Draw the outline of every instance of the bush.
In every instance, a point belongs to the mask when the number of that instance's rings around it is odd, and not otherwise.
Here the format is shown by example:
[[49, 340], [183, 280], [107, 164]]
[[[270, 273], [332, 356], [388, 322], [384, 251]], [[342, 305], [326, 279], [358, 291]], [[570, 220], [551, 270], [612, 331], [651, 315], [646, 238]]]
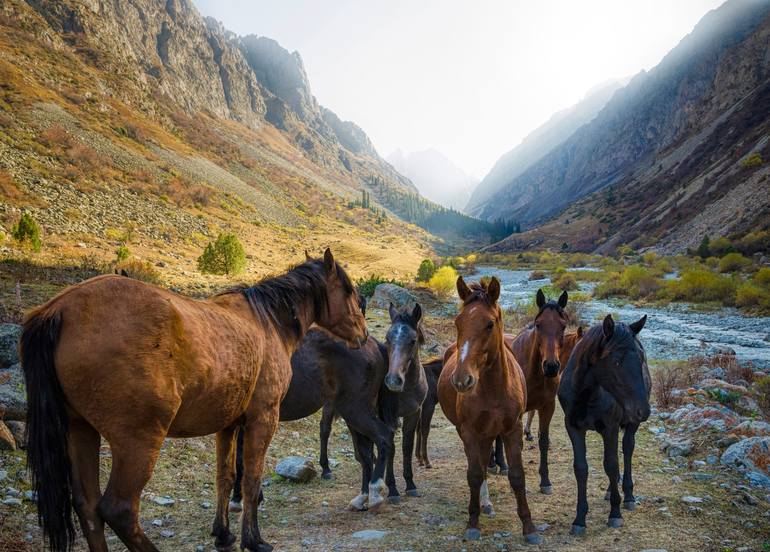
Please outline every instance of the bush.
[[753, 279], [756, 284], [767, 287], [770, 287], [770, 268], [764, 267], [756, 272]]
[[705, 259], [710, 256], [710, 240], [708, 235], [705, 235], [702, 240], [697, 250], [697, 254], [703, 259]]
[[654, 295], [662, 286], [661, 282], [644, 267], [637, 265], [631, 265], [625, 268], [620, 280], [620, 286], [626, 290], [627, 295], [633, 298], [642, 298]]
[[729, 253], [736, 251], [732, 244], [727, 238], [723, 237], [718, 237], [710, 242], [710, 248], [711, 254], [718, 257], [722, 257]]
[[746, 235], [734, 244], [736, 248], [745, 255], [752, 255], [759, 252], [766, 252], [770, 251], [770, 231], [765, 231], [753, 232]]
[[615, 272], [611, 272], [607, 276], [604, 282], [597, 285], [594, 289], [593, 293], [594, 297], [601, 299], [612, 297], [623, 296], [627, 296], [627, 289], [621, 282], [621, 275]]
[[575, 276], [568, 272], [562, 274], [551, 278], [552, 285], [556, 288], [563, 291], [568, 291], [580, 289]]
[[161, 282], [161, 277], [158, 271], [148, 262], [135, 259], [127, 259], [116, 264], [115, 269], [118, 273], [124, 270], [129, 277], [149, 283], [158, 284]]
[[770, 376], [765, 376], [758, 379], [755, 383], [757, 402], [760, 407], [766, 416], [770, 416]]
[[116, 255], [117, 259], [118, 262], [125, 261], [130, 256], [130, 252], [128, 248], [124, 245], [120, 245], [116, 251]]
[[424, 282], [428, 282], [435, 272], [436, 268], [434, 262], [430, 259], [424, 259], [421, 263], [418, 269], [417, 274], [417, 280]]
[[387, 279], [379, 275], [374, 275], [374, 274], [364, 278], [358, 279], [356, 282], [356, 286], [360, 295], [367, 297], [372, 297], [377, 286], [384, 283], [388, 283], [400, 286], [401, 287], [405, 287], [403, 282], [393, 279]]
[[533, 270], [529, 276], [529, 280], [541, 280], [546, 278], [546, 274], [544, 271], [540, 270]]
[[13, 226], [11, 233], [14, 239], [22, 244], [28, 244], [35, 252], [39, 252], [41, 248], [40, 227], [28, 212], [23, 212], [17, 224]]
[[741, 254], [736, 252], [737, 253], [730, 253], [724, 256], [719, 262], [719, 272], [732, 272], [739, 271], [751, 265], [753, 263]]
[[246, 265], [246, 259], [245, 252], [242, 245], [234, 234], [228, 233], [224, 234], [220, 234], [215, 241], [208, 244], [203, 253], [198, 259], [198, 270], [203, 273], [207, 273], [231, 276], [242, 272]]
[[694, 302], [718, 301], [728, 305], [732, 305], [735, 297], [736, 285], [732, 279], [704, 269], [693, 268], [683, 272], [680, 279], [668, 281], [668, 287], [673, 299]]
[[770, 290], [764, 288], [751, 282], [743, 282], [737, 289], [735, 302], [738, 307], [770, 309]]
[[676, 393], [676, 391], [684, 388], [688, 388], [700, 379], [700, 373], [695, 362], [671, 361], [667, 361], [651, 369], [652, 390], [656, 400], [657, 404], [660, 408], [669, 408], [678, 406], [681, 402], [682, 394]]
[[763, 162], [763, 158], [759, 152], [756, 152], [743, 159], [740, 163], [742, 167], [746, 168], [750, 168], [760, 166]]
[[429, 287], [438, 295], [444, 297], [450, 296], [455, 289], [458, 276], [457, 271], [451, 266], [443, 266], [436, 271], [429, 281]]

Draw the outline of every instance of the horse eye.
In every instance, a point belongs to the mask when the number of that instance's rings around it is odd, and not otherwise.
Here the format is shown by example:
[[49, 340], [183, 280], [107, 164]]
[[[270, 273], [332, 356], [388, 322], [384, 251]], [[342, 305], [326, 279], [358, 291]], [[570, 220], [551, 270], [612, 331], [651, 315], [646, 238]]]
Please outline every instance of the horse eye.
[[488, 322], [488, 323], [486, 327], [487, 332], [488, 331], [492, 330], [494, 326], [494, 322], [492, 321]]
[[416, 343], [416, 339], [412, 339], [410, 342], [410, 346], [411, 344], [412, 346]]

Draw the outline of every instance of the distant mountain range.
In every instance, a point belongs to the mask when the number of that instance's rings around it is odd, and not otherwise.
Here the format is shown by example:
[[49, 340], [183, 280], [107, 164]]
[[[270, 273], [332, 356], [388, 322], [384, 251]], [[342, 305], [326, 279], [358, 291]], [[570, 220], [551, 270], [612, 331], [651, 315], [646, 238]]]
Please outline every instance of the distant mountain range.
[[[505, 156], [481, 183], [467, 210], [488, 220], [504, 219], [520, 221], [528, 231], [508, 238], [491, 249], [503, 251], [542, 247], [608, 252], [623, 244], [676, 254], [696, 245], [705, 236], [735, 235], [770, 226], [770, 161], [770, 0], [731, 0], [705, 15], [697, 25], [652, 71], [639, 73], [626, 86], [615, 91], [596, 115], [565, 138], [569, 127], [525, 161], [540, 156], [535, 162], [514, 163], [517, 149]], [[528, 138], [519, 150], [534, 143]]]
[[400, 173], [410, 179], [423, 196], [441, 205], [462, 211], [478, 181], [465, 173], [443, 154], [433, 149], [405, 153], [399, 149], [387, 156], [386, 160]]

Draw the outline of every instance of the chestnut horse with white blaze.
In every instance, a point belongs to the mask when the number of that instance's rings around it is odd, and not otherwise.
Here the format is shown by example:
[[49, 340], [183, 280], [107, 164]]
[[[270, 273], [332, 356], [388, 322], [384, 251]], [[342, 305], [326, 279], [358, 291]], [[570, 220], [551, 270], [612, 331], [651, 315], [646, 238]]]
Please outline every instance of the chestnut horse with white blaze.
[[457, 290], [463, 305], [455, 320], [457, 331], [457, 342], [449, 347], [444, 354], [444, 366], [438, 382], [438, 397], [444, 414], [454, 424], [463, 443], [468, 464], [467, 477], [470, 492], [468, 528], [464, 536], [470, 540], [480, 539], [479, 517], [482, 506], [486, 513], [492, 513], [486, 477], [486, 467], [493, 442], [498, 435], [502, 437], [509, 466], [508, 478], [516, 498], [517, 509], [527, 543], [540, 543], [542, 539], [535, 529], [526, 498], [525, 477], [521, 454], [523, 443], [522, 417], [525, 411], [527, 396], [526, 384], [523, 373], [511, 351], [504, 343], [502, 311], [497, 303], [500, 293], [500, 283], [494, 276], [489, 282], [467, 285], [460, 276], [457, 281]]
[[[244, 426], [244, 501], [241, 547], [253, 552], [273, 549], [260, 538], [257, 509], [266, 452], [278, 424], [279, 406], [291, 379], [290, 357], [311, 324], [316, 323], [356, 347], [367, 335], [356, 293], [348, 277], [327, 248], [323, 260], [309, 260], [280, 276], [203, 300], [187, 298], [158, 287], [117, 275], [98, 276], [67, 289], [26, 316], [20, 346], [29, 402], [27, 458], [38, 499], [38, 517], [52, 552], [66, 552], [72, 548], [75, 535], [72, 517], [73, 505], [91, 552], [108, 552], [103, 525], [107, 523], [131, 552], [158, 552], [139, 525], [139, 506], [142, 490], [149, 480], [165, 438], [201, 436], [216, 433], [217, 465], [217, 510], [213, 530], [217, 547], [231, 546], [235, 541], [228, 524], [228, 499], [235, 475], [234, 434], [238, 426]], [[103, 495], [99, 485], [99, 459], [100, 436], [110, 443], [113, 466]]]

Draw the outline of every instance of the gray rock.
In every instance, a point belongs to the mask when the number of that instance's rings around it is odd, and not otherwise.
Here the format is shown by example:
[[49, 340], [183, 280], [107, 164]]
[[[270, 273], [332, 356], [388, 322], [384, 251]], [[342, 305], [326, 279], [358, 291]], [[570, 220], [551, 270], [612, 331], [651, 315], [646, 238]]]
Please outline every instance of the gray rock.
[[5, 323], [0, 325], [0, 369], [4, 369], [10, 367], [11, 365], [19, 363], [18, 347], [19, 339], [21, 334], [22, 326], [15, 324]]
[[165, 529], [160, 532], [161, 537], [166, 538], [170, 538], [174, 536], [175, 532], [169, 529]]
[[37, 502], [37, 493], [34, 491], [28, 490], [24, 492], [24, 498], [28, 501], [33, 502]]
[[7, 506], [21, 506], [22, 504], [22, 500], [18, 498], [14, 497], [9, 497], [2, 500], [2, 504], [3, 504]]
[[163, 520], [161, 519], [153, 519], [152, 521], [152, 525], [156, 527], [162, 527], [163, 525]]
[[160, 496], [156, 496], [151, 500], [156, 504], [162, 506], [170, 506], [174, 504], [175, 500], [169, 497]]
[[205, 501], [204, 501], [200, 503], [200, 506], [204, 509], [210, 509], [212, 506], [211, 502]]
[[694, 504], [703, 503], [704, 499], [702, 498], [688, 495], [684, 495], [686, 496], [681, 497], [681, 501], [687, 504]]
[[361, 530], [363, 531], [358, 531], [352, 534], [352, 537], [358, 539], [367, 541], [368, 540], [377, 540], [382, 538], [388, 534], [388, 531], [374, 530]]
[[384, 283], [377, 286], [373, 295], [369, 302], [372, 307], [387, 309], [391, 303], [399, 309], [408, 308], [412, 308], [416, 302], [416, 299], [410, 291], [398, 285], [388, 283]]
[[745, 438], [731, 445], [721, 456], [721, 463], [748, 474], [752, 485], [770, 487], [770, 474], [764, 466], [770, 465], [770, 436], [757, 437]]
[[723, 380], [725, 375], [724, 371], [721, 367], [717, 367], [713, 369], [706, 372], [705, 377], [714, 379]]
[[312, 461], [306, 458], [295, 456], [290, 456], [280, 460], [276, 466], [275, 470], [277, 474], [284, 478], [297, 482], [305, 482], [309, 481], [317, 476], [317, 472]]
[[0, 409], [5, 408], [4, 421], [26, 421], [27, 405], [24, 378], [21, 365], [17, 363], [6, 369], [0, 371], [3, 377], [0, 384]]
[[639, 552], [667, 552], [667, 550], [665, 549], [644, 549]]
[[0, 470], [0, 482], [4, 481], [7, 477], [8, 476], [8, 472], [5, 470]]
[[715, 465], [719, 462], [719, 458], [715, 455], [708, 455], [706, 458], [706, 463], [709, 465]]

